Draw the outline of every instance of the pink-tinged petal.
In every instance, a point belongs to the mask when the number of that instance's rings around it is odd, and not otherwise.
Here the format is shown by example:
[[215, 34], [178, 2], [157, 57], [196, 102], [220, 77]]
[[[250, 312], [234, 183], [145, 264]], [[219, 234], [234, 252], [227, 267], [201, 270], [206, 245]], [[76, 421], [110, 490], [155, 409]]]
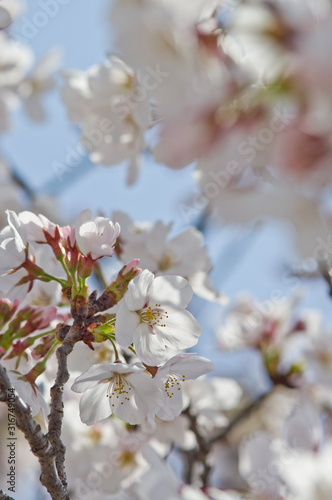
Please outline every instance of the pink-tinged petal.
[[129, 284], [127, 293], [125, 295], [125, 300], [129, 310], [134, 311], [142, 309], [148, 300], [149, 290], [152, 284], [154, 279], [154, 274], [147, 270], [143, 270], [141, 274], [132, 280]]
[[96, 386], [101, 380], [106, 380], [112, 377], [112, 370], [110, 369], [110, 365], [104, 364], [96, 364], [91, 367], [78, 377], [74, 382], [71, 388], [74, 392], [78, 392], [78, 393], [86, 391], [86, 390]]
[[140, 319], [137, 313], [129, 310], [127, 305], [124, 299], [120, 304], [120, 305], [116, 314], [115, 331], [116, 340], [122, 347], [126, 347], [132, 344], [134, 337], [134, 333], [140, 323]]
[[[196, 344], [201, 333], [201, 328], [196, 320], [188, 311], [175, 308], [171, 306], [167, 306], [167, 310], [162, 318], [166, 327], [155, 326], [155, 329], [158, 335], [162, 335], [166, 345], [175, 350], [180, 350], [189, 348]], [[168, 318], [164, 318], [167, 312]]]
[[158, 277], [154, 280], [150, 290], [150, 303], [159, 303], [163, 305], [170, 304], [181, 308], [185, 308], [192, 298], [193, 292], [191, 287], [186, 279], [179, 276], [169, 276], [164, 275]]
[[157, 334], [153, 333], [151, 328], [147, 323], [142, 323], [136, 330], [134, 336], [134, 344], [137, 355], [141, 361], [145, 363], [150, 366], [155, 366], [159, 364], [165, 360], [165, 342], [162, 335]]
[[109, 398], [107, 397], [108, 393], [109, 383], [101, 383], [95, 387], [86, 391], [82, 396], [80, 402], [79, 406], [80, 412], [80, 417], [83, 423], [90, 425], [95, 423], [108, 417], [112, 413], [110, 405]]

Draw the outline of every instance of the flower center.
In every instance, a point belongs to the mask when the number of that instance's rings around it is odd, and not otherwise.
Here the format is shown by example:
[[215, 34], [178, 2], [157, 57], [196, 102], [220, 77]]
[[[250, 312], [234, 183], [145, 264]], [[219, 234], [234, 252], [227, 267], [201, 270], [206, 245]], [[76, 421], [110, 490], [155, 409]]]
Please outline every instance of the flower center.
[[114, 375], [110, 381], [109, 387], [107, 392], [106, 397], [110, 398], [111, 406], [114, 407], [116, 403], [125, 404], [123, 403], [130, 400], [129, 395], [130, 395], [129, 391], [133, 390], [132, 389], [126, 379], [126, 378], [118, 374], [114, 374]]
[[167, 311], [161, 308], [161, 304], [155, 304], [155, 307], [148, 306], [141, 310], [139, 314], [142, 322], [146, 323], [151, 326], [166, 327], [165, 321], [168, 317]]
[[161, 271], [166, 271], [172, 266], [178, 262], [178, 257], [175, 252], [174, 252], [170, 250], [162, 256], [158, 263], [158, 269]]
[[185, 375], [179, 376], [181, 375], [177, 375], [171, 374], [168, 378], [165, 383], [165, 390], [167, 397], [171, 398], [174, 396], [174, 392], [176, 389], [181, 392], [181, 386], [180, 381], [183, 382], [185, 381]]

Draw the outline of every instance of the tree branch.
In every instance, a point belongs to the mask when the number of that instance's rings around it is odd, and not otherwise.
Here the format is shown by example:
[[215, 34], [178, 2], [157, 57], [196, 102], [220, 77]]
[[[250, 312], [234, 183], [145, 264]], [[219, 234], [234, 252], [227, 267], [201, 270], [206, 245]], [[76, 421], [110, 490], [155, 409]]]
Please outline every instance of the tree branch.
[[1, 490], [0, 491], [0, 500], [14, 500], [14, 499], [6, 494]]
[[[40, 481], [46, 488], [50, 494], [53, 500], [70, 500], [69, 494], [59, 479], [55, 464], [54, 455], [54, 451], [46, 436], [42, 431], [40, 425], [36, 423], [31, 414], [31, 409], [27, 406], [25, 406], [19, 397], [15, 395], [15, 409], [16, 425], [23, 433], [29, 444], [34, 455], [38, 458], [41, 468], [41, 472]], [[9, 378], [5, 369], [0, 362], [0, 400], [8, 403], [8, 392], [12, 387]]]
[[208, 482], [208, 479], [211, 467], [206, 463], [206, 458], [210, 450], [209, 444], [207, 440], [201, 436], [197, 423], [197, 417], [190, 412], [190, 406], [182, 413], [187, 416], [189, 420], [190, 424], [190, 428], [195, 435], [197, 441], [198, 447], [196, 453], [193, 452], [189, 458], [188, 464], [187, 477], [188, 482], [191, 483], [192, 481], [192, 472], [193, 466], [196, 461], [200, 461], [203, 467], [203, 471], [201, 477], [203, 488], [207, 486]]
[[47, 437], [53, 448], [55, 455], [55, 461], [58, 474], [64, 488], [67, 489], [67, 479], [65, 469], [65, 455], [66, 449], [61, 439], [62, 423], [64, 413], [63, 396], [64, 387], [70, 376], [67, 365], [67, 356], [71, 353], [76, 342], [81, 340], [81, 327], [80, 322], [75, 322], [64, 339], [62, 345], [57, 349], [56, 354], [58, 365], [56, 380], [50, 391], [51, 397], [51, 410], [48, 417], [49, 421], [49, 427]]
[[227, 427], [219, 433], [212, 437], [209, 441], [209, 446], [219, 441], [226, 439], [229, 433], [236, 425], [249, 416], [252, 411], [260, 406], [260, 405], [271, 392], [267, 392], [255, 400], [246, 407], [235, 416], [233, 420], [231, 420]]

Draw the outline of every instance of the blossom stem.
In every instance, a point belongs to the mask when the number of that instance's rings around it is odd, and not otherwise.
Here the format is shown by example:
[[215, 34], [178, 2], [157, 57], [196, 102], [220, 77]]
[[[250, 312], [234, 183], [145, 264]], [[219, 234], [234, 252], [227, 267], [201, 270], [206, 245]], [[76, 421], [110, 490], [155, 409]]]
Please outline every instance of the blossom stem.
[[128, 349], [132, 351], [135, 356], [137, 355], [135, 349], [130, 345], [129, 347], [128, 345]]
[[107, 334], [103, 334], [112, 344], [113, 347], [116, 360], [117, 361], [121, 360], [120, 359], [118, 352], [118, 351], [115, 344], [115, 340], [111, 335]]

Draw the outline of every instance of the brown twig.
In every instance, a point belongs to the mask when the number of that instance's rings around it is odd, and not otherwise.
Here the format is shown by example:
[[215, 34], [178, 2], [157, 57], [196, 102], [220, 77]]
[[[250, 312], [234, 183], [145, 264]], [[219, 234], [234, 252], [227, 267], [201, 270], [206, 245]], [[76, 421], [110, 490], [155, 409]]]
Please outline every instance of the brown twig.
[[201, 462], [203, 469], [201, 476], [202, 484], [203, 488], [208, 485], [209, 474], [211, 469], [210, 465], [206, 461], [207, 457], [212, 445], [219, 441], [225, 440], [232, 429], [243, 420], [256, 408], [261, 404], [270, 393], [270, 391], [252, 402], [235, 416], [230, 422], [226, 428], [216, 435], [209, 439], [205, 439], [201, 434], [197, 423], [197, 419], [196, 415], [192, 414], [190, 406], [185, 410], [184, 410], [182, 414], [188, 417], [190, 425], [190, 429], [195, 435], [197, 442], [197, 449], [184, 452], [183, 453], [186, 460], [186, 465], [185, 480], [190, 484], [192, 481], [193, 469], [195, 462]]
[[0, 500], [14, 500], [13, 497], [11, 497], [6, 494], [1, 490], [0, 491]]
[[226, 428], [216, 435], [209, 439], [209, 446], [219, 441], [226, 439], [231, 430], [238, 424], [247, 417], [248, 417], [253, 410], [260, 406], [260, 405], [266, 398], [271, 392], [267, 392], [251, 403], [247, 406], [235, 416], [233, 420], [230, 421]]
[[[46, 488], [50, 494], [53, 500], [70, 500], [69, 494], [59, 478], [55, 464], [55, 456], [53, 448], [46, 436], [42, 431], [40, 425], [36, 423], [32, 416], [30, 407], [24, 405], [20, 398], [15, 395], [15, 409], [16, 425], [23, 433], [30, 445], [32, 453], [38, 458], [41, 468], [41, 472], [40, 481]], [[8, 375], [4, 367], [0, 363], [0, 400], [8, 403], [8, 393], [12, 388]]]
[[188, 417], [190, 425], [190, 428], [195, 435], [198, 444], [197, 450], [192, 452], [190, 457], [188, 455], [187, 472], [187, 478], [186, 478], [189, 483], [192, 482], [192, 474], [194, 463], [198, 461], [203, 465], [203, 471], [201, 477], [203, 487], [206, 487], [208, 483], [208, 479], [211, 467], [207, 464], [206, 459], [210, 449], [208, 441], [204, 438], [200, 434], [197, 422], [197, 417], [190, 412], [190, 406], [182, 413]]
[[62, 398], [64, 387], [70, 376], [67, 365], [67, 357], [72, 351], [76, 342], [81, 340], [81, 324], [75, 322], [64, 339], [62, 345], [57, 349], [56, 354], [58, 364], [58, 368], [55, 382], [50, 391], [51, 397], [51, 410], [48, 417], [49, 421], [49, 427], [47, 437], [53, 448], [55, 455], [55, 460], [57, 471], [63, 487], [67, 489], [67, 481], [65, 469], [65, 455], [66, 449], [61, 439], [62, 423], [64, 413], [63, 409], [64, 407]]

